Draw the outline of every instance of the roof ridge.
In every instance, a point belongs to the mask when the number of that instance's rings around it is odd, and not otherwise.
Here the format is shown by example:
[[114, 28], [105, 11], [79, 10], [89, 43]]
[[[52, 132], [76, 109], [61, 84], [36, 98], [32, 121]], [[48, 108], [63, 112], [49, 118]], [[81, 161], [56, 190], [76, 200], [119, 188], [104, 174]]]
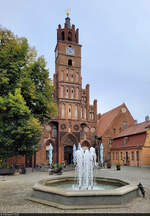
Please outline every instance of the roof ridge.
[[115, 137], [114, 138], [124, 137], [127, 136], [137, 134], [144, 133], [142, 132], [146, 131], [146, 125], [149, 125], [150, 124], [150, 120], [148, 121], [146, 123], [146, 121], [136, 124], [134, 124], [128, 127], [121, 132]]
[[103, 117], [103, 115], [104, 115], [111, 112], [116, 110], [120, 108], [122, 106], [126, 104], [124, 103], [120, 105], [102, 114], [101, 117]]

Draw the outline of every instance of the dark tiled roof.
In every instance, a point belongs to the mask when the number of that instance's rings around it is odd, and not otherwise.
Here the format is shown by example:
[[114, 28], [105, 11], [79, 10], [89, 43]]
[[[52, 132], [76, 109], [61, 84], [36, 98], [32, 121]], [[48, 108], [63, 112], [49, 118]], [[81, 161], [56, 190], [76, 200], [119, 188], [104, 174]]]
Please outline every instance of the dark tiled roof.
[[127, 136], [141, 133], [146, 132], [147, 128], [146, 130], [146, 127], [150, 126], [150, 119], [149, 121], [140, 123], [138, 124], [133, 125], [126, 129], [122, 131], [119, 135], [115, 137], [115, 139], [120, 137], [124, 137]]
[[127, 140], [126, 144], [125, 141], [126, 138], [125, 137], [121, 137], [114, 139], [112, 143], [112, 147], [111, 150], [127, 149], [136, 148], [140, 148], [144, 145], [146, 137], [146, 133], [144, 132], [145, 133], [135, 134], [133, 135], [128, 137]]
[[97, 136], [103, 136], [103, 135], [107, 129], [108, 129], [112, 122], [119, 113], [122, 107], [126, 107], [124, 103], [119, 106], [101, 115], [97, 122]]

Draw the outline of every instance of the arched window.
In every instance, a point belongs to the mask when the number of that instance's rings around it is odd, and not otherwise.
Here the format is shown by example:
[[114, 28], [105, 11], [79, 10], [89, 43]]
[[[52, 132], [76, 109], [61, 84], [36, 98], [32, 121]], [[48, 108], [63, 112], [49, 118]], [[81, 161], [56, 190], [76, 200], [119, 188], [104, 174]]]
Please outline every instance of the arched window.
[[69, 78], [68, 69], [66, 71], [66, 80], [67, 82]]
[[76, 91], [76, 98], [80, 97], [79, 96], [79, 88], [77, 88]]
[[114, 136], [116, 133], [116, 129], [114, 127], [113, 132]]
[[68, 59], [68, 66], [72, 66], [72, 59]]
[[71, 70], [71, 80], [73, 83], [73, 70]]
[[65, 104], [62, 104], [62, 110], [61, 117], [64, 118], [65, 118]]
[[61, 40], [64, 40], [64, 31], [62, 31], [61, 34]]
[[86, 119], [86, 108], [84, 108], [84, 119]]
[[79, 118], [78, 117], [78, 113], [77, 110], [78, 108], [76, 104], [75, 106], [75, 113], [74, 111], [75, 119]]
[[72, 41], [72, 34], [69, 30], [68, 35], [68, 41]]
[[92, 112], [90, 112], [90, 119], [93, 120], [94, 120], [94, 113]]
[[68, 119], [71, 119], [71, 105], [69, 105], [68, 108]]
[[69, 96], [69, 90], [70, 89], [66, 88], [66, 98], [70, 97]]
[[53, 127], [52, 132], [52, 137], [56, 137], [57, 135], [57, 128]]
[[72, 88], [71, 91], [71, 98], [74, 98], [74, 88]]
[[123, 126], [126, 127], [127, 126], [127, 122], [125, 121], [123, 121]]

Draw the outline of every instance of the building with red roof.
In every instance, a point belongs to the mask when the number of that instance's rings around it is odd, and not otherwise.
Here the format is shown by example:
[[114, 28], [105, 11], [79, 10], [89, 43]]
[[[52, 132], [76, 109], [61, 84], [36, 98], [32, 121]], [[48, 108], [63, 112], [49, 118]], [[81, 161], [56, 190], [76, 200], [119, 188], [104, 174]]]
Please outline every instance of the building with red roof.
[[97, 136], [101, 141], [103, 145], [104, 149], [104, 161], [106, 161], [110, 160], [110, 150], [111, 140], [120, 133], [120, 132], [134, 124], [134, 120], [132, 116], [125, 103], [124, 103], [119, 106], [101, 115], [98, 115], [97, 122]]
[[114, 137], [111, 148], [111, 159], [112, 163], [115, 163], [119, 161], [121, 164], [135, 166], [143, 166], [150, 165], [150, 122], [149, 118], [146, 118], [145, 122], [139, 123], [140, 124], [135, 124], [127, 128], [123, 131]]

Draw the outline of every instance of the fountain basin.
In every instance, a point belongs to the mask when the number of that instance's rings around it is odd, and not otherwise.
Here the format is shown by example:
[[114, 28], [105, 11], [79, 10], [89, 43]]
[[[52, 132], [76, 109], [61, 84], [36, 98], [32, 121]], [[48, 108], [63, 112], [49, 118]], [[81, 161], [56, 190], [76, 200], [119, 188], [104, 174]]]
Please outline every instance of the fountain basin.
[[[55, 207], [62, 209], [79, 209], [94, 208], [111, 207], [116, 207], [121, 205], [127, 203], [138, 196], [138, 187], [135, 185], [116, 179], [104, 178], [96, 177], [96, 180], [97, 184], [101, 183], [105, 185], [109, 185], [107, 184], [113, 185], [118, 188], [103, 190], [105, 189], [99, 190], [75, 190], [67, 189], [63, 187], [63, 183], [66, 184], [66, 182], [70, 182], [74, 181], [74, 177], [58, 177], [51, 179], [47, 179], [39, 181], [38, 183], [33, 186], [33, 191], [31, 197], [27, 199], [37, 202]], [[62, 184], [62, 187], [58, 187], [55, 185], [60, 185], [58, 184]]]

